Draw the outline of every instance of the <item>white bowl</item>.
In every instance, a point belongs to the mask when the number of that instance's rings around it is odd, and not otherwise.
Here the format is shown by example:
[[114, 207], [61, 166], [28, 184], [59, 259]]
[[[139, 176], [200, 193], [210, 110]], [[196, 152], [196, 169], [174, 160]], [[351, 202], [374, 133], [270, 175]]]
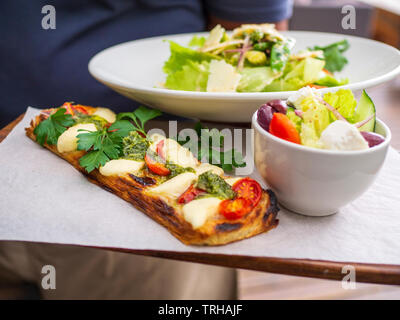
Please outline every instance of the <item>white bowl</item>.
[[[290, 95], [290, 91], [280, 92], [246, 93], [216, 93], [181, 91], [156, 88], [157, 84], [164, 81], [165, 77], [162, 71], [163, 65], [170, 55], [168, 42], [163, 40], [169, 39], [186, 46], [194, 34], [182, 34], [180, 35], [168, 35], [123, 43], [107, 49], [94, 56], [89, 63], [89, 70], [93, 77], [123, 95], [139, 102], [166, 112], [191, 118], [198, 118], [206, 120], [226, 122], [250, 122], [251, 116], [263, 103], [273, 99], [285, 99]], [[359, 90], [380, 84], [393, 78], [400, 73], [400, 51], [392, 47], [373, 40], [340, 34], [298, 31], [287, 31], [286, 34], [296, 39], [295, 51], [316, 45], [324, 45], [345, 39], [349, 40], [350, 48], [345, 54], [349, 62], [339, 75], [350, 78], [350, 83], [342, 87]], [[323, 89], [324, 92], [331, 89]]]
[[264, 180], [276, 194], [280, 203], [285, 207], [295, 212], [310, 216], [323, 216], [332, 214], [361, 195], [371, 186], [382, 166], [387, 153], [391, 137], [390, 129], [381, 121], [377, 119], [376, 132], [384, 136], [386, 141], [376, 146], [363, 151], [336, 151], [316, 149], [292, 143], [279, 138], [267, 132], [257, 123], [257, 111], [252, 118], [252, 126], [254, 130], [254, 157], [256, 167]]

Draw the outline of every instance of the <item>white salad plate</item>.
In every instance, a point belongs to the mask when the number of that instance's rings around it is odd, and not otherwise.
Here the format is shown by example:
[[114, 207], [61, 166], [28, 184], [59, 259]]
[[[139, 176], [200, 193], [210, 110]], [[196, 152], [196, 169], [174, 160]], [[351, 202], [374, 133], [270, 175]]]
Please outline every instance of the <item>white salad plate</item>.
[[[162, 70], [163, 64], [170, 56], [169, 44], [166, 40], [171, 40], [185, 46], [195, 34], [206, 36], [207, 32], [192, 34], [168, 35], [127, 42], [106, 49], [95, 55], [89, 62], [89, 71], [94, 78], [121, 94], [136, 101], [165, 112], [181, 116], [206, 120], [224, 122], [250, 122], [253, 113], [264, 103], [273, 99], [286, 99], [292, 91], [247, 93], [201, 92], [173, 90], [156, 87], [165, 81], [165, 75]], [[344, 53], [349, 62], [340, 73], [334, 73], [340, 77], [349, 77], [349, 84], [339, 87], [320, 89], [324, 92], [345, 88], [351, 89], [355, 91], [372, 87], [390, 80], [400, 73], [400, 51], [388, 45], [369, 39], [339, 34], [301, 31], [286, 31], [285, 35], [295, 38], [296, 42], [293, 52], [317, 45], [324, 46], [345, 39], [349, 40], [350, 48]]]

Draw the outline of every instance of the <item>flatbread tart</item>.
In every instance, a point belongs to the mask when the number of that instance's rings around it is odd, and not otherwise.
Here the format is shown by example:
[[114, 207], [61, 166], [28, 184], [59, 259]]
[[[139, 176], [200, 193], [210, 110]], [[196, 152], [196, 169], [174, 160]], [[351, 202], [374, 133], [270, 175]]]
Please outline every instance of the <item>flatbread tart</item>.
[[277, 214], [279, 210], [276, 197], [271, 190], [264, 190], [254, 179], [228, 176], [219, 166], [200, 162], [189, 149], [182, 146], [176, 141], [159, 134], [147, 135], [142, 129], [129, 131], [129, 121], [137, 122], [136, 116], [127, 116], [128, 120], [121, 120], [110, 109], [85, 106], [66, 103], [59, 108], [46, 109], [33, 119], [26, 129], [26, 135], [71, 164], [92, 182], [122, 198], [166, 228], [178, 239], [187, 245], [220, 245], [251, 237], [276, 227], [278, 223]]

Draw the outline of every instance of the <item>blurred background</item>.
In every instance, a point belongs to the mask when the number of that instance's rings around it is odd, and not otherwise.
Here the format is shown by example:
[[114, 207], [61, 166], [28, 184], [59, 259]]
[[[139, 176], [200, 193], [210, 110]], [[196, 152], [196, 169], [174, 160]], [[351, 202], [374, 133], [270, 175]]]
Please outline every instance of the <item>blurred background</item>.
[[[289, 29], [340, 33], [370, 38], [384, 42], [400, 49], [400, 0], [362, 0], [358, 1], [334, 0], [295, 0], [292, 17], [289, 22]], [[323, 280], [273, 274], [243, 270], [239, 270], [239, 281], [238, 286], [240, 299], [396, 299], [400, 299], [400, 286], [394, 286], [357, 283], [355, 290], [343, 290], [340, 281]], [[385, 121], [390, 126], [393, 135], [392, 146], [400, 151], [400, 76], [390, 82], [368, 90], [377, 106], [378, 117]], [[344, 15], [341, 11], [344, 5], [353, 5], [356, 10], [356, 29], [344, 30], [341, 26], [340, 22]]]
[[[356, 1], [346, 0], [294, 0], [294, 5], [293, 14], [289, 24], [289, 29], [340, 33], [370, 38], [384, 42], [395, 47], [399, 48], [400, 44], [400, 0], [360, 0]], [[352, 5], [356, 10], [356, 28], [352, 29], [344, 30], [339, 22], [341, 21], [345, 14], [341, 12], [344, 5]]]

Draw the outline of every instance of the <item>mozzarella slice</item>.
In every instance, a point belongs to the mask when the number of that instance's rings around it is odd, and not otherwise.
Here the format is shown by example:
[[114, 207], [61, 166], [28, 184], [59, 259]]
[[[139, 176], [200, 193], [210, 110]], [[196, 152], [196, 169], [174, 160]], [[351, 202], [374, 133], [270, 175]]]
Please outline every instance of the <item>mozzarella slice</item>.
[[240, 80], [241, 76], [236, 70], [233, 66], [227, 63], [223, 60], [211, 60], [209, 70], [209, 75], [207, 85], [207, 92], [235, 92]]
[[198, 161], [190, 150], [181, 146], [178, 142], [172, 139], [168, 139], [160, 134], [155, 134], [151, 136], [153, 142], [149, 148], [156, 153], [157, 145], [161, 140], [165, 140], [164, 141], [163, 151], [166, 156], [167, 160], [175, 164], [179, 165], [183, 167], [190, 167], [194, 168], [198, 165]]
[[203, 173], [208, 171], [212, 171], [212, 173], [219, 175], [223, 175], [224, 173], [223, 169], [217, 166], [207, 163], [201, 163], [200, 165], [195, 168], [196, 173], [198, 176]]
[[182, 209], [183, 211], [183, 215], [184, 219], [190, 223], [194, 229], [201, 227], [205, 223], [208, 218], [217, 214], [219, 205], [222, 200], [214, 197], [205, 198], [194, 200], [184, 205]]
[[176, 176], [157, 186], [150, 189], [149, 192], [160, 195], [168, 197], [175, 199], [179, 197], [196, 179], [197, 177], [194, 173], [190, 172], [186, 172]]
[[135, 174], [136, 173], [143, 168], [145, 162], [141, 161], [137, 161], [125, 159], [117, 159], [115, 160], [111, 160], [99, 169], [100, 173], [105, 176], [122, 175], [129, 173]]
[[166, 137], [160, 134], [156, 133], [155, 133], [153, 134], [152, 134], [150, 138], [153, 143], [151, 147], [150, 145], [150, 148], [154, 148], [153, 152], [154, 151], [156, 151], [155, 147], [159, 141], [160, 142], [162, 140], [166, 140]]
[[228, 183], [228, 184], [232, 186], [238, 181], [242, 179], [241, 177], [231, 177], [224, 180]]
[[107, 108], [98, 107], [94, 113], [93, 114], [101, 117], [108, 121], [110, 123], [112, 123], [116, 121], [116, 114], [111, 110]]
[[77, 150], [77, 135], [84, 132], [80, 132], [77, 130], [97, 131], [97, 130], [96, 126], [92, 123], [88, 123], [84, 124], [78, 124], [73, 126], [69, 128], [60, 135], [57, 142], [57, 148], [58, 152], [62, 153], [67, 152], [71, 152]]

